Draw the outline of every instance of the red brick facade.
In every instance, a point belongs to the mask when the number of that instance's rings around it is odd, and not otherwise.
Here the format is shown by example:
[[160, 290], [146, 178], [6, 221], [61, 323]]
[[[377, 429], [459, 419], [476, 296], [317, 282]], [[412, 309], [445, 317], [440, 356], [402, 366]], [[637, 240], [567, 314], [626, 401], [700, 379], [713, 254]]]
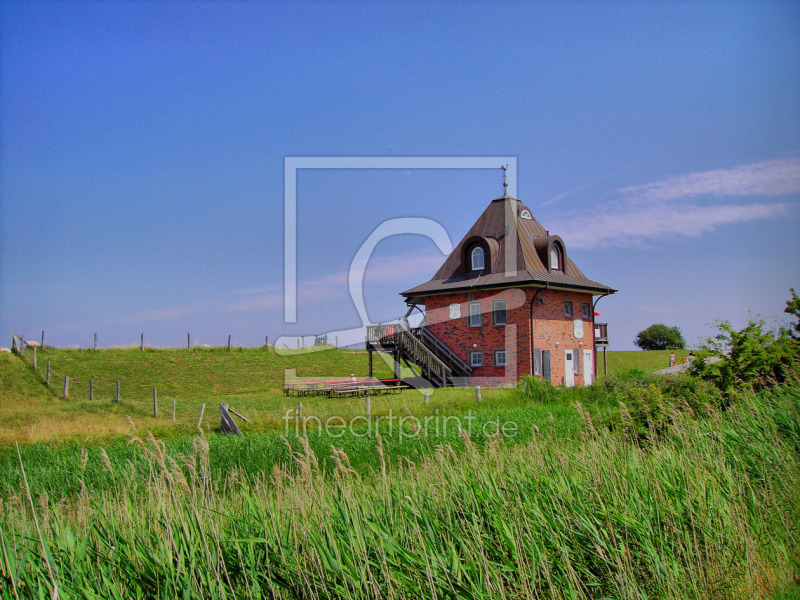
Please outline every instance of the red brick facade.
[[[551, 380], [554, 385], [565, 383], [566, 351], [571, 351], [575, 357], [572, 369], [574, 385], [583, 385], [594, 380], [594, 367], [596, 360], [594, 338], [592, 294], [535, 287], [526, 287], [504, 290], [479, 289], [471, 293], [463, 292], [431, 295], [425, 299], [426, 313], [426, 327], [470, 365], [470, 352], [482, 352], [482, 366], [473, 368], [473, 376], [477, 378], [490, 378], [482, 384], [513, 384], [524, 375], [533, 373], [531, 360], [535, 349], [550, 351], [550, 364]], [[493, 324], [502, 314], [493, 314], [493, 301], [505, 300], [506, 314], [505, 324]], [[481, 310], [479, 326], [470, 326], [470, 304], [479, 304]], [[506, 366], [495, 365], [496, 351], [506, 351]], [[565, 314], [565, 302], [572, 302], [572, 316]], [[582, 326], [582, 337], [576, 337], [576, 327], [579, 332]], [[531, 303], [533, 299], [533, 318], [531, 321]], [[585, 374], [587, 367], [590, 372], [588, 380]], [[590, 356], [584, 355], [584, 351], [592, 351]], [[587, 366], [587, 358], [592, 361]]]

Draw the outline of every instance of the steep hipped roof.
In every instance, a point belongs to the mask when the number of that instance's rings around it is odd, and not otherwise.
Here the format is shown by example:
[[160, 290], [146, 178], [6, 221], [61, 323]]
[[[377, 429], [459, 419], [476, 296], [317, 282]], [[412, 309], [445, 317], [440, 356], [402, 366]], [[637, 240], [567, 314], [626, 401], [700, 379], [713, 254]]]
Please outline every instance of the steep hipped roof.
[[[594, 294], [610, 294], [616, 291], [608, 286], [588, 279], [568, 256], [564, 242], [556, 235], [551, 235], [532, 215], [529, 209], [518, 200], [509, 196], [503, 196], [493, 200], [449, 256], [431, 280], [401, 293], [408, 302], [416, 301], [425, 296], [479, 288], [530, 285], [541, 285], [590, 292]], [[485, 269], [478, 271], [469, 269], [469, 253], [476, 246], [482, 246], [485, 256]], [[557, 270], [548, 268], [549, 250], [555, 244], [563, 255], [561, 269]]]

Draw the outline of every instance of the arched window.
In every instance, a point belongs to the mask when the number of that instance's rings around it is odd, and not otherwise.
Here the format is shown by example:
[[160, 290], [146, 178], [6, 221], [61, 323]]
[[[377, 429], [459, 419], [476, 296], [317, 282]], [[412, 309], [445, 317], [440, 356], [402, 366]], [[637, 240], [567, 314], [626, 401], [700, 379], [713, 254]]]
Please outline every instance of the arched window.
[[551, 247], [550, 252], [550, 266], [549, 264], [551, 270], [561, 270], [561, 253], [560, 249], [558, 245], [554, 243]]
[[471, 253], [471, 266], [472, 270], [480, 270], [484, 269], [484, 250], [480, 247], [475, 247]]

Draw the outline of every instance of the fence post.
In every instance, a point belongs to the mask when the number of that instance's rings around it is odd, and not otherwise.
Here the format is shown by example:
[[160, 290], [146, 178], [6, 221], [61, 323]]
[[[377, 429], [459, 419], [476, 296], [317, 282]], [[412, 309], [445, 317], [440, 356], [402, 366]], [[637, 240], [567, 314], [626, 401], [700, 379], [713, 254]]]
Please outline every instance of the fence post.
[[89, 382], [89, 399], [90, 401], [93, 400], [93, 380], [90, 379]]
[[93, 349], [96, 350], [97, 350], [97, 334], [95, 331], [93, 338]]
[[141, 333], [140, 338], [140, 351], [143, 352], [143, 333]]
[[176, 402], [176, 399], [174, 398], [173, 397], [172, 410], [172, 422], [175, 422]]
[[118, 403], [120, 402], [120, 382], [118, 379], [116, 382], [116, 397], [115, 402]]
[[45, 381], [46, 385], [49, 385], [50, 383], [50, 363], [48, 360], [46, 370], [46, 377]]
[[265, 348], [269, 349], [268, 348], [268, 336], [269, 335], [265, 336]]
[[199, 419], [197, 427], [202, 434], [202, 430], [201, 426], [203, 418], [205, 408], [206, 404], [204, 403], [201, 408], [200, 416]]
[[429, 404], [430, 394], [430, 392], [426, 390], [424, 393], [424, 404]]
[[41, 343], [40, 345], [43, 349], [44, 347], [45, 335], [45, 331], [43, 330], [42, 329], [41, 336]]
[[187, 349], [190, 349], [191, 345], [191, 342], [190, 333], [187, 333]]
[[229, 333], [228, 337], [227, 348], [229, 352], [231, 348], [231, 336]]
[[65, 375], [64, 379], [63, 396], [63, 398], [67, 399], [68, 395], [69, 377]]
[[371, 412], [370, 397], [366, 396], [365, 400], [365, 404], [366, 416], [369, 417], [371, 416]]
[[153, 389], [153, 414], [154, 418], [157, 418], [157, 392], [155, 386]]
[[298, 420], [299, 420], [301, 423], [303, 419], [302, 410], [302, 402], [298, 402], [297, 415]]
[[33, 369], [36, 370], [37, 368], [37, 350], [35, 346], [33, 349]]
[[476, 400], [477, 402], [481, 402], [482, 399], [481, 394], [481, 388], [480, 386], [476, 386]]

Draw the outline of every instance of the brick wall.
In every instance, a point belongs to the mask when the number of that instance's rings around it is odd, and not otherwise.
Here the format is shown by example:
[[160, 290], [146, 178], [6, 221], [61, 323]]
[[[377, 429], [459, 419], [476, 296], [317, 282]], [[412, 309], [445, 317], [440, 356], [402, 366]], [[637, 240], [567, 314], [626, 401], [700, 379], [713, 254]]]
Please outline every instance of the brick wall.
[[[487, 385], [494, 383], [515, 383], [522, 375], [531, 373], [530, 303], [538, 291], [533, 312], [533, 347], [551, 351], [552, 384], [559, 385], [565, 380], [565, 350], [580, 351], [580, 373], [574, 375], [575, 385], [584, 385], [584, 366], [583, 350], [594, 350], [594, 333], [592, 325], [592, 294], [535, 288], [523, 288], [507, 290], [475, 290], [472, 302], [481, 303], [481, 326], [473, 327], [469, 325], [469, 300], [467, 292], [431, 296], [426, 299], [426, 324], [431, 332], [469, 364], [471, 351], [483, 351], [483, 366], [472, 369], [474, 378], [492, 378], [480, 384]], [[492, 300], [506, 300], [507, 312], [506, 325], [493, 325]], [[496, 366], [494, 359], [495, 350], [506, 350], [508, 367]], [[583, 322], [583, 337], [579, 339], [575, 337], [575, 318]], [[573, 317], [565, 316], [564, 301], [572, 301]], [[452, 319], [450, 306], [457, 304], [460, 317]], [[589, 317], [583, 317], [581, 303], [589, 303]], [[592, 362], [596, 360], [593, 351]]]

